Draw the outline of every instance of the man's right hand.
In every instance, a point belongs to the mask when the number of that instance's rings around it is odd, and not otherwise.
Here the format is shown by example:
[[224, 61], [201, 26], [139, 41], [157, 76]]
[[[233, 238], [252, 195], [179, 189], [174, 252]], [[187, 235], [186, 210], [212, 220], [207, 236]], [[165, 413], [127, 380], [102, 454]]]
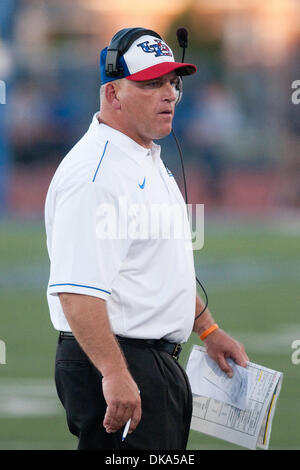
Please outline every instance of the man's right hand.
[[104, 418], [103, 425], [108, 433], [115, 432], [125, 425], [127, 421], [131, 418], [131, 421], [128, 433], [132, 433], [137, 426], [141, 418], [141, 401], [139, 389], [127, 369], [122, 368], [122, 369], [104, 376], [102, 380], [103, 393], [107, 404], [106, 414]]
[[138, 424], [141, 418], [141, 401], [138, 388], [127, 367], [126, 360], [111, 329], [106, 307], [106, 302], [102, 299], [90, 296], [70, 293], [61, 293], [59, 296], [64, 312], [72, 331], [80, 345], [92, 362], [102, 375], [102, 385], [104, 397], [107, 405], [106, 414], [105, 413], [103, 424], [107, 432], [114, 432], [121, 428], [131, 417], [131, 422], [128, 433], [132, 432]]

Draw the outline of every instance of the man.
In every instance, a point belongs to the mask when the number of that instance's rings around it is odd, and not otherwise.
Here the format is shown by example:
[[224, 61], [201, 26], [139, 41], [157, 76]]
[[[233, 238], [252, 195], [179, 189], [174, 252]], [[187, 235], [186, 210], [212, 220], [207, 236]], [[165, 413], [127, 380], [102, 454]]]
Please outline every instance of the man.
[[[177, 185], [160, 158], [160, 147], [152, 141], [170, 134], [178, 91], [178, 76], [195, 73], [196, 67], [191, 64], [175, 63], [171, 49], [155, 34], [147, 32], [136, 39], [118, 60], [122, 66], [121, 75], [110, 76], [105, 68], [107, 49], [101, 52], [101, 106], [88, 131], [63, 160], [53, 178], [47, 196], [45, 212], [48, 250], [51, 262], [50, 280], [47, 294], [53, 326], [60, 331], [56, 357], [56, 384], [59, 397], [66, 411], [69, 430], [79, 438], [78, 449], [186, 449], [191, 418], [192, 399], [187, 377], [178, 362], [179, 343], [186, 342], [192, 330], [203, 336], [208, 352], [227, 373], [232, 373], [225, 357], [231, 357], [244, 367], [248, 358], [242, 346], [217, 327], [208, 310], [194, 321], [203, 308], [200, 298], [196, 296], [195, 277], [192, 249], [187, 249], [187, 240], [152, 236], [137, 236], [137, 225], [133, 225], [142, 209], [148, 213], [156, 205], [185, 205]], [[130, 418], [128, 437], [122, 443], [122, 431]], [[177, 221], [170, 219], [166, 224], [171, 226]], [[184, 223], [189, 224], [185, 215]]]

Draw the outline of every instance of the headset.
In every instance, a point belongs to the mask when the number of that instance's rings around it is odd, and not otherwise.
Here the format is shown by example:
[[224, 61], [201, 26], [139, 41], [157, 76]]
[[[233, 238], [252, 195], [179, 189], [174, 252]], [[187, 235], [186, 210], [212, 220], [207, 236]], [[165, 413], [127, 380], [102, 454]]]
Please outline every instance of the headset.
[[121, 30], [114, 35], [110, 42], [109, 46], [107, 47], [107, 51], [105, 67], [106, 74], [109, 76], [114, 77], [122, 76], [123, 70], [119, 63], [120, 56], [124, 55], [136, 39], [144, 35], [149, 35], [162, 39], [159, 34], [151, 30], [139, 27], [134, 28], [126, 28]]
[[[162, 40], [163, 40], [161, 36], [157, 33], [152, 30], [139, 27], [134, 28], [126, 28], [121, 30], [115, 34], [111, 40], [109, 45], [107, 49], [105, 68], [106, 75], [116, 78], [118, 77], [122, 78], [123, 74], [123, 69], [121, 65], [119, 60], [121, 56], [125, 54], [135, 40], [142, 36], [146, 35], [150, 35]], [[177, 105], [180, 101], [182, 97], [182, 80], [179, 76], [176, 85], [176, 92], [177, 96], [175, 104]]]
[[[139, 27], [134, 28], [126, 28], [121, 30], [113, 36], [107, 49], [106, 61], [105, 66], [105, 71], [108, 76], [116, 78], [118, 77], [123, 78], [123, 69], [120, 63], [119, 59], [130, 47], [135, 40], [144, 35], [150, 35], [162, 40], [161, 36], [157, 33], [151, 30]], [[172, 130], [172, 134], [176, 144], [179, 153], [183, 178], [185, 198], [186, 205], [188, 205], [188, 199], [186, 179], [183, 158], [183, 154], [179, 142], [173, 129]], [[183, 50], [182, 58], [181, 62], [184, 63], [185, 52], [188, 46], [188, 31], [184, 28], [179, 28], [177, 31], [177, 38], [180, 46]], [[181, 100], [183, 92], [183, 85], [182, 78], [178, 76], [178, 80], [176, 87], [177, 98], [175, 104], [177, 105]], [[203, 285], [196, 276], [196, 279], [202, 290], [205, 296], [205, 305], [201, 312], [195, 317], [195, 322], [204, 312], [208, 305], [208, 298], [207, 293]]]

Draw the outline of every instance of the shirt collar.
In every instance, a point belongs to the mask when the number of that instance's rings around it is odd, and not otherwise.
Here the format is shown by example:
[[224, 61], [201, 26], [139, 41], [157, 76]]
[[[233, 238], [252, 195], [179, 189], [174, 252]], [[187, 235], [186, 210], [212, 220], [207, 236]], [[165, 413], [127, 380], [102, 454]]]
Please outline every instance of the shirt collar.
[[140, 145], [132, 139], [126, 135], [119, 131], [103, 123], [99, 123], [97, 116], [98, 113], [95, 113], [90, 128], [92, 130], [101, 138], [110, 141], [124, 153], [128, 156], [134, 159], [138, 164], [142, 164], [145, 158], [149, 157], [149, 155], [152, 155], [153, 161], [157, 164], [159, 160], [160, 156], [161, 147], [153, 142], [152, 149], [148, 149]]

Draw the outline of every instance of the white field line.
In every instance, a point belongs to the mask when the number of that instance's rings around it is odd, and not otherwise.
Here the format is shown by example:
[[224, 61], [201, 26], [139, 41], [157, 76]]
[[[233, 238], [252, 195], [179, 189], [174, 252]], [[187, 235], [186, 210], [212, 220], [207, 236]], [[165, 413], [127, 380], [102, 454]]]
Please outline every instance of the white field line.
[[57, 396], [54, 381], [34, 379], [2, 379], [0, 374], [0, 418], [10, 418], [43, 417], [53, 415], [62, 415], [64, 411]]
[[[196, 260], [195, 267], [198, 277], [213, 288], [223, 288], [227, 290], [234, 286], [245, 285], [252, 285], [261, 282], [270, 282], [275, 283], [300, 281], [300, 260], [278, 260], [235, 258], [235, 259], [216, 261], [202, 260]], [[16, 290], [25, 288], [40, 289], [46, 290], [49, 277], [49, 267], [46, 265], [33, 265], [26, 266], [12, 266], [4, 269], [0, 269], [0, 289], [12, 288]]]
[[288, 323], [290, 324], [285, 324], [277, 325], [276, 328], [266, 332], [252, 331], [231, 331], [230, 333], [233, 337], [244, 345], [247, 352], [258, 353], [268, 353], [276, 355], [287, 356], [291, 357], [292, 352], [293, 354], [292, 344], [294, 340], [300, 340], [300, 323], [294, 324]]
[[76, 442], [74, 437], [74, 443], [67, 441], [39, 441], [13, 440], [15, 439], [7, 440], [0, 440], [0, 450], [76, 450]]
[[300, 281], [300, 260], [287, 260], [277, 261], [236, 259], [231, 260], [203, 263], [197, 262], [195, 266], [197, 276], [205, 283], [213, 289], [220, 289], [228, 290], [245, 285], [250, 287], [260, 283], [269, 282], [276, 284], [294, 282]]

